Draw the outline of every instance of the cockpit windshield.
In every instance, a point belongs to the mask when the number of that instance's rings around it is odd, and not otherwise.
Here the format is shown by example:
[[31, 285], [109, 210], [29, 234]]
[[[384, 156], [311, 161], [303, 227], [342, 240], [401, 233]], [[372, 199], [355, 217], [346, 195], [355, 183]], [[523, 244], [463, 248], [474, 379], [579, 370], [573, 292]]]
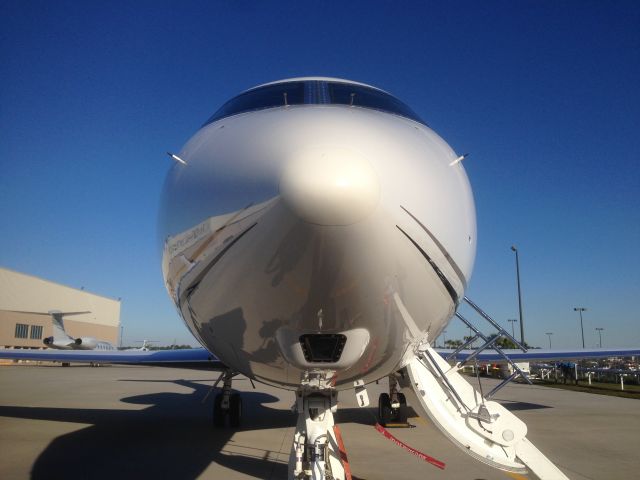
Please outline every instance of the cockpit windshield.
[[207, 125], [223, 118], [246, 112], [290, 105], [346, 105], [377, 110], [402, 116], [417, 122], [425, 124], [420, 117], [405, 104], [389, 94], [383, 91], [363, 85], [343, 82], [324, 80], [300, 80], [282, 82], [255, 88], [242, 93], [224, 104], [204, 125]]

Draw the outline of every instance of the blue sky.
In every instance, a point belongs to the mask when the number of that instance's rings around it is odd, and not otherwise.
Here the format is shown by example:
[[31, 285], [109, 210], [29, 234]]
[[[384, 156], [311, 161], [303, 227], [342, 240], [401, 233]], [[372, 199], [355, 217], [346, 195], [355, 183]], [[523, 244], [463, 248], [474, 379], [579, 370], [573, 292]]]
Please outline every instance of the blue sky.
[[[458, 153], [471, 153], [465, 163], [476, 198], [479, 236], [476, 266], [468, 294], [504, 324], [518, 316], [514, 261], [509, 245], [516, 244], [520, 252], [526, 339], [534, 345], [549, 346], [545, 332], [553, 332], [553, 347], [580, 346], [579, 321], [573, 306], [585, 306], [585, 339], [588, 347], [597, 344], [596, 327], [604, 327], [604, 346], [640, 346], [640, 253], [640, 88], [640, 2], [586, 2], [316, 2], [182, 1], [43, 2], [3, 0], [0, 9], [0, 265], [112, 297], [121, 297], [125, 343], [145, 338], [194, 344], [163, 289], [155, 226], [160, 189], [170, 162], [164, 151], [177, 151], [221, 103], [245, 88], [276, 79], [306, 75], [336, 76], [370, 83], [391, 92], [412, 106]], [[446, 338], [461, 337], [464, 329], [451, 325]]]

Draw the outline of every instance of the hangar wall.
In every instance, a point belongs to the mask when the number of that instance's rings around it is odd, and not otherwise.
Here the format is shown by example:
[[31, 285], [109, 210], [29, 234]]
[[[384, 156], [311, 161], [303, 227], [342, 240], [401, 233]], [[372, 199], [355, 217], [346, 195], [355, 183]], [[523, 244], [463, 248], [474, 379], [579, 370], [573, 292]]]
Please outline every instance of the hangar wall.
[[51, 310], [58, 310], [64, 312], [73, 312], [88, 311], [92, 313], [66, 317], [64, 321], [66, 332], [73, 337], [88, 336], [110, 342], [117, 347], [120, 328], [120, 301], [66, 286], [44, 279], [0, 267], [0, 348], [44, 348], [43, 339], [52, 335], [52, 321], [50, 316], [30, 313], [16, 313], [11, 311], [46, 313]]

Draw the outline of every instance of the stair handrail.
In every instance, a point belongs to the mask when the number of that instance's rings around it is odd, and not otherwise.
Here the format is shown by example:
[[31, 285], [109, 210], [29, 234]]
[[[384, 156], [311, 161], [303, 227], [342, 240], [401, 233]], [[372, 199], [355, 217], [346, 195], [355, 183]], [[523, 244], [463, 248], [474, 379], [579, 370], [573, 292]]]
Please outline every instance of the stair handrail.
[[[496, 345], [497, 340], [501, 338], [507, 338], [512, 342], [521, 350], [526, 353], [528, 349], [523, 344], [519, 342], [474, 302], [465, 295], [462, 299], [484, 319], [492, 325], [498, 332], [494, 337], [490, 338], [485, 335], [474, 325], [461, 314], [456, 311], [455, 316], [461, 320], [475, 335], [447, 356], [446, 360], [456, 359], [457, 355], [478, 339], [482, 339], [484, 343], [476, 349], [463, 360], [457, 363], [456, 367], [460, 368], [468, 362], [474, 359], [483, 351], [488, 348], [492, 349], [503, 358], [513, 368], [513, 373], [489, 392], [484, 398], [488, 400], [492, 398], [499, 390], [519, 376], [523, 378], [527, 383], [532, 384], [532, 382], [528, 376], [500, 347]], [[448, 383], [445, 376], [444, 380]]]
[[475, 303], [465, 295], [462, 299], [486, 320], [490, 323], [505, 337], [514, 343], [521, 350], [526, 353], [528, 350], [525, 346], [518, 341], [493, 319], [485, 312]]

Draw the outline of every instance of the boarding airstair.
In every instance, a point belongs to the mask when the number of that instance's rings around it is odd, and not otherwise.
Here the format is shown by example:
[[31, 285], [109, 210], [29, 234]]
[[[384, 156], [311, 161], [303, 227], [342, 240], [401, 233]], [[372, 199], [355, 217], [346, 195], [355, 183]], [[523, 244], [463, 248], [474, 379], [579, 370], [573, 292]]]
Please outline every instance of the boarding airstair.
[[455, 360], [462, 351], [466, 349], [477, 340], [481, 339], [484, 343], [456, 365], [459, 369], [477, 358], [480, 353], [487, 349], [492, 349], [498, 353], [511, 368], [513, 373], [505, 379], [491, 391], [484, 396], [485, 399], [491, 399], [499, 390], [512, 381], [519, 377], [531, 385], [532, 383], [528, 376], [516, 363], [511, 360], [497, 344], [500, 339], [504, 338], [512, 342], [516, 347], [524, 352], [528, 351], [526, 346], [520, 343], [475, 303], [466, 296], [462, 300], [468, 305], [493, 327], [497, 332], [496, 334], [487, 336], [480, 331], [473, 323], [466, 318], [458, 311], [455, 316], [463, 322], [474, 334], [462, 345], [446, 357], [447, 361]]
[[[515, 473], [525, 473], [529, 470], [542, 480], [568, 479], [559, 469], [526, 438], [527, 425], [497, 402], [490, 400], [502, 387], [519, 376], [530, 383], [526, 375], [496, 344], [500, 337], [508, 338], [524, 351], [525, 347], [519, 343], [474, 303], [465, 296], [464, 301], [477, 312], [499, 332], [495, 337], [486, 336], [461, 314], [455, 313], [476, 335], [448, 357], [452, 359], [478, 339], [484, 342], [461, 362], [452, 366], [425, 341], [417, 347], [415, 358], [401, 371], [398, 380], [401, 389], [414, 409], [428, 417], [456, 445], [473, 457], [496, 468]], [[513, 373], [485, 396], [476, 390], [459, 372], [462, 367], [475, 359], [484, 349], [492, 348], [512, 366]]]

